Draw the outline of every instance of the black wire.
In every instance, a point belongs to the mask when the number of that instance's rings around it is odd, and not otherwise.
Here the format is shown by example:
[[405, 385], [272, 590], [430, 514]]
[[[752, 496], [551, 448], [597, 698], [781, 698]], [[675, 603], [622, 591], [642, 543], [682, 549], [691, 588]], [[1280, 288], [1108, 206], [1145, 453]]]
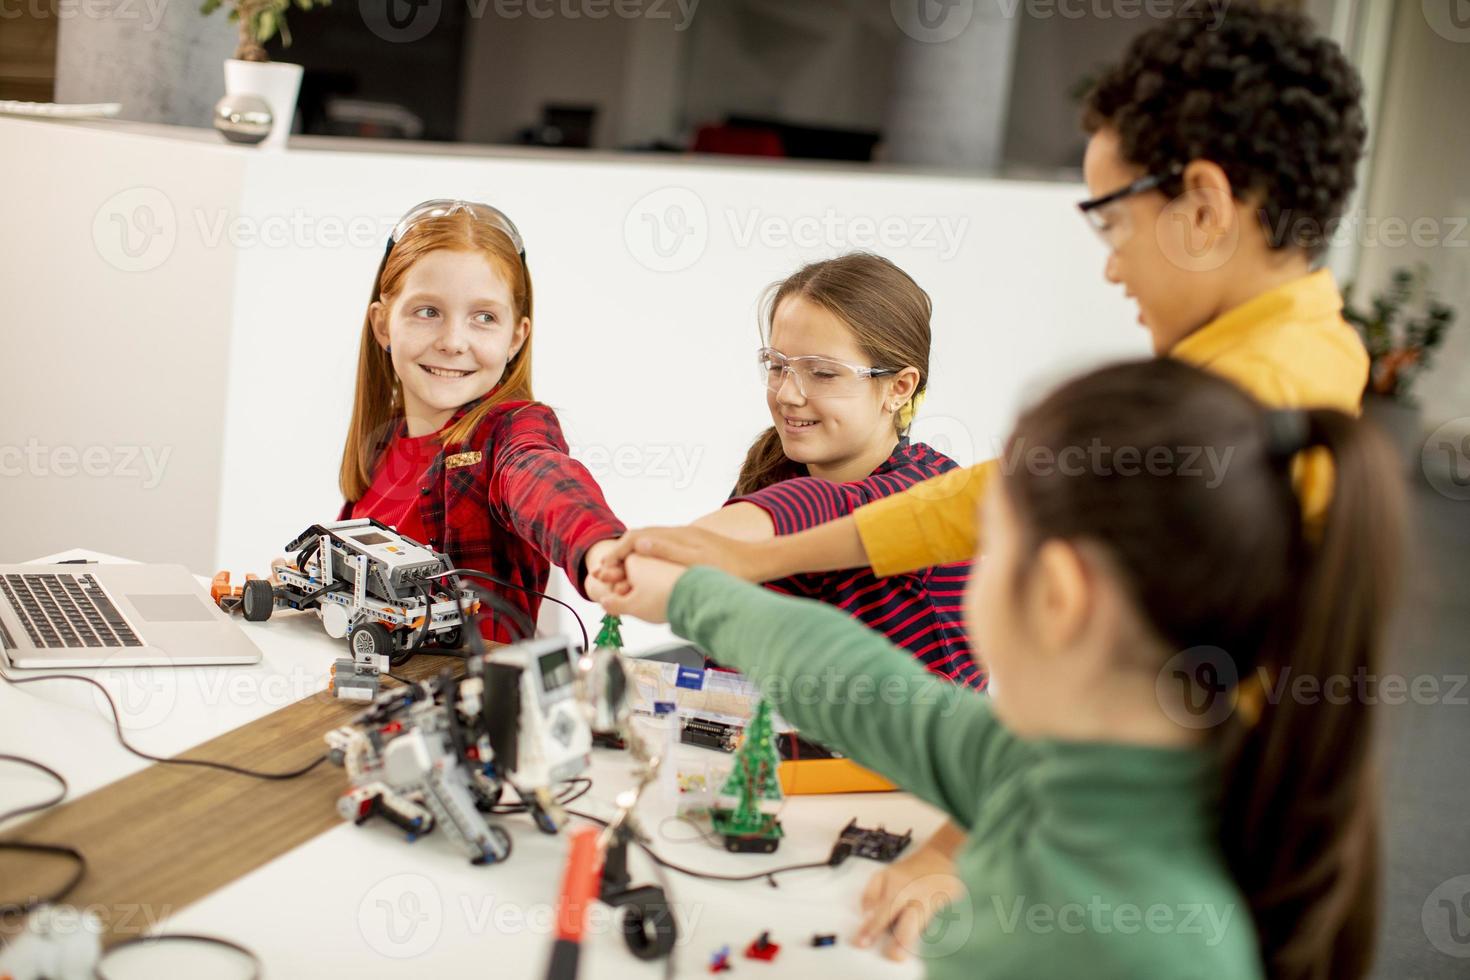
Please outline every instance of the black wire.
[[48, 766], [35, 760], [10, 754], [0, 754], [0, 761], [9, 761], [32, 767], [49, 776], [57, 782], [59, 788], [55, 798], [28, 805], [0, 814], [0, 825], [14, 818], [24, 814], [46, 809], [63, 801], [69, 790], [69, 784], [60, 773]]
[[[489, 590], [479, 593], [493, 607], [500, 611], [513, 621], [519, 633], [518, 640], [534, 638], [536, 631], [535, 626], [523, 612]], [[453, 568], [427, 577], [431, 579], [450, 578], [459, 586], [458, 576], [467, 575], [485, 579], [497, 585], [529, 592], [539, 595], [545, 594], [507, 582], [487, 573], [472, 569]]]
[[20, 903], [0, 903], [0, 918], [26, 915], [34, 909], [43, 905], [59, 903], [68, 896], [85, 876], [88, 868], [85, 856], [77, 849], [68, 845], [40, 843], [0, 841], [0, 850], [50, 854], [67, 857], [75, 862], [75, 870], [71, 878], [56, 892], [50, 896]]
[[184, 765], [213, 769], [265, 780], [284, 780], [298, 777], [309, 772], [328, 759], [328, 755], [324, 753], [312, 762], [298, 769], [285, 772], [269, 773], [252, 770], [226, 763], [208, 760], [169, 758], [156, 756], [132, 746], [124, 737], [118, 709], [106, 687], [91, 677], [69, 674], [49, 674], [36, 677], [16, 678], [0, 670], [0, 678], [14, 685], [24, 684], [57, 679], [77, 680], [90, 684], [102, 692], [111, 710], [114, 729], [119, 744], [130, 753], [145, 760], [161, 764]]
[[529, 587], [504, 580], [480, 570], [463, 568], [456, 568], [440, 575], [457, 574], [463, 574], [482, 578], [502, 587], [514, 589], [535, 595], [563, 606], [571, 613], [578, 623], [582, 636], [584, 653], [591, 650], [588, 631], [585, 624], [578, 613], [571, 605], [560, 599]]
[[[736, 882], [769, 879], [772, 887], [776, 886], [775, 875], [793, 871], [829, 867], [833, 866], [831, 859], [815, 862], [810, 862], [786, 865], [764, 871], [740, 875], [731, 875], [701, 871], [685, 867], [660, 856], [652, 850], [650, 846], [635, 836], [631, 838], [655, 864], [686, 875], [700, 879]], [[568, 809], [568, 813], [606, 827], [609, 821], [584, 812]]]
[[93, 975], [96, 980], [106, 980], [106, 975], [102, 969], [103, 964], [118, 951], [132, 946], [156, 944], [162, 942], [178, 942], [182, 941], [203, 943], [218, 946], [238, 953], [250, 960], [252, 971], [248, 980], [257, 980], [261, 977], [263, 968], [261, 961], [255, 953], [241, 944], [225, 939], [206, 935], [176, 933], [178, 934], [143, 935], [126, 938], [112, 945], [95, 964]]
[[[25, 915], [38, 906], [60, 902], [72, 892], [86, 874], [87, 864], [85, 857], [79, 850], [68, 845], [8, 841], [0, 843], [0, 850], [59, 855], [75, 861], [75, 869], [70, 879], [58, 891], [47, 897], [20, 903], [0, 903], [0, 917]], [[0, 815], [0, 824], [22, 815], [47, 809], [62, 802], [69, 792], [69, 784], [59, 772], [36, 760], [9, 754], [0, 754], [0, 761], [10, 761], [31, 767], [53, 778], [59, 784], [55, 797], [41, 802], [20, 807]]]
[[[575, 777], [566, 781], [567, 789], [564, 795], [556, 797], [556, 803], [562, 805], [573, 802], [586, 794], [592, 788], [592, 780], [587, 777]], [[530, 808], [528, 804], [524, 802], [519, 803], [501, 804], [494, 805], [490, 812], [496, 814], [512, 814], [528, 812]]]

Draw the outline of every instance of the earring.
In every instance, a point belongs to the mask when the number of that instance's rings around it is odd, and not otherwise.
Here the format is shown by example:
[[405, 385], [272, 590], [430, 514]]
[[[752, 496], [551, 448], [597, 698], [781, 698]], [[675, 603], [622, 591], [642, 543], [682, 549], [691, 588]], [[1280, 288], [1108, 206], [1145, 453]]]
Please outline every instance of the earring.
[[391, 354], [391, 344], [387, 344], [385, 348], [385, 353]]

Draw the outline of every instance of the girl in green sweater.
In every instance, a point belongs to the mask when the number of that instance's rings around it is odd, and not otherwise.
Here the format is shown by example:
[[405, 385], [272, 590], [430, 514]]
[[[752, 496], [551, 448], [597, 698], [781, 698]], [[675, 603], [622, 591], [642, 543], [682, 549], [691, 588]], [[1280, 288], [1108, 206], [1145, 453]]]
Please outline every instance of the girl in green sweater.
[[[629, 560], [631, 591], [605, 600], [608, 610], [662, 622], [763, 685], [774, 707], [798, 727], [939, 807], [969, 833], [954, 859], [955, 899], [918, 948], [932, 977], [1360, 978], [1371, 963], [1378, 880], [1374, 789], [1369, 772], [1372, 713], [1350, 679], [1374, 673], [1398, 555], [1402, 505], [1392, 457], [1364, 425], [1334, 410], [1267, 412], [1230, 383], [1178, 362], [1162, 360], [1108, 367], [1068, 383], [1021, 417], [1005, 451], [1006, 471], [983, 502], [985, 538], [966, 599], [967, 622], [994, 680], [991, 698], [935, 682], [912, 659], [838, 610], [766, 592], [709, 568], [684, 569], [640, 557]], [[1305, 529], [1290, 478], [1292, 459], [1311, 446], [1333, 455], [1337, 487], [1324, 524]]]

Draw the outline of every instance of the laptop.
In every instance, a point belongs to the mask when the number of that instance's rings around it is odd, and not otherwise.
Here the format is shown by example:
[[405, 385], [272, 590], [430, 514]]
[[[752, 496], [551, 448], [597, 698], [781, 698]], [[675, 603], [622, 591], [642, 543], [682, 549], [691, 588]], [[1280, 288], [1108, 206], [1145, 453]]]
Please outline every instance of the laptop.
[[49, 668], [252, 664], [261, 661], [260, 651], [233, 620], [214, 603], [197, 580], [180, 564], [0, 564], [0, 650], [7, 665], [16, 668]]

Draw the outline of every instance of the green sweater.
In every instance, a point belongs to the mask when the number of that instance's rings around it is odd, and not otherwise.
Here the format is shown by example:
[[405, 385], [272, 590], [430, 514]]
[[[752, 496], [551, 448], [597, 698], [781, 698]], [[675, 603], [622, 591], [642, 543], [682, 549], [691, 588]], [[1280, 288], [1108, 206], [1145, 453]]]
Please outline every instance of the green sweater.
[[1215, 837], [1216, 770], [1207, 750], [1018, 738], [993, 716], [989, 698], [944, 682], [864, 625], [828, 605], [776, 595], [709, 568], [695, 568], [681, 578], [670, 600], [669, 619], [675, 631], [760, 684], [774, 707], [795, 726], [943, 810], [970, 834], [955, 861], [968, 892], [931, 924], [920, 950], [931, 978], [1015, 977], [1036, 980], [1079, 977], [1162, 980], [1255, 978], [1263, 975], [1248, 907], [1229, 875]]

